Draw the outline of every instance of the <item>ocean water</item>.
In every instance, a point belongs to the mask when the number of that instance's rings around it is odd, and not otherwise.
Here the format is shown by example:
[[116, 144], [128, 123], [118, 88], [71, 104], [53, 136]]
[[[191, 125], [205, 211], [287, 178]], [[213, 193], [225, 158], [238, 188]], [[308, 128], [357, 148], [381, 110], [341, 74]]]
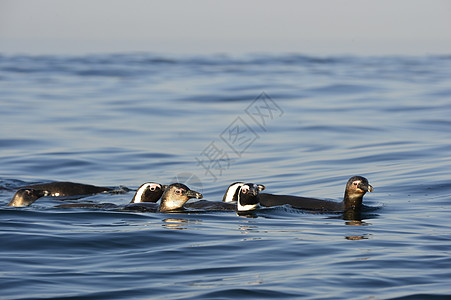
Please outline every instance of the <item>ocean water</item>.
[[[383, 57], [276, 55], [250, 55], [170, 56], [141, 53], [111, 55], [56, 56], [0, 55], [0, 299], [399, 299], [450, 299], [451, 293], [451, 56]], [[266, 185], [266, 192], [300, 195], [340, 201], [348, 178], [354, 175], [366, 176], [375, 189], [364, 197], [364, 204], [379, 208], [355, 220], [346, 220], [340, 215], [310, 213], [285, 207], [263, 209], [251, 217], [238, 216], [233, 212], [211, 212], [166, 214], [75, 208], [56, 208], [61, 199], [42, 198], [26, 209], [6, 206], [17, 187], [27, 184], [54, 181], [70, 181], [133, 189], [150, 180], [166, 184], [180, 180], [203, 194], [205, 199], [219, 202], [229, 183], [242, 180]], [[127, 204], [134, 195], [132, 191], [125, 194], [100, 194], [87, 197], [85, 201]]]

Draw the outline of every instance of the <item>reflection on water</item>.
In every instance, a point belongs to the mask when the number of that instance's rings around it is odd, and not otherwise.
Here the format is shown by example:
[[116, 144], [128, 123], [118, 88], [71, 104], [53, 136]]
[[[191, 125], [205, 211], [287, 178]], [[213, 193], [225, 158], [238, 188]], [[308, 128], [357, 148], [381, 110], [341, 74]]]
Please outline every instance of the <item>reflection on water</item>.
[[350, 240], [359, 240], [368, 239], [368, 237], [363, 235], [359, 235], [355, 236], [346, 236], [345, 239]]
[[365, 226], [370, 225], [370, 224], [360, 220], [352, 220], [350, 221], [346, 221], [345, 223], [346, 225], [355, 226]]
[[254, 211], [242, 211], [238, 212], [237, 210], [236, 214], [237, 216], [247, 218], [258, 218], [259, 214], [257, 213], [260, 211], [256, 210]]
[[238, 229], [240, 233], [244, 234], [248, 234], [255, 231], [258, 231], [258, 226], [254, 225], [248, 225], [240, 224], [237, 229]]
[[184, 224], [199, 224], [203, 222], [201, 220], [189, 219], [182, 219], [168, 218], [161, 220], [166, 224], [162, 224], [162, 227], [168, 229], [175, 229], [180, 230], [189, 229], [189, 226], [184, 226]]

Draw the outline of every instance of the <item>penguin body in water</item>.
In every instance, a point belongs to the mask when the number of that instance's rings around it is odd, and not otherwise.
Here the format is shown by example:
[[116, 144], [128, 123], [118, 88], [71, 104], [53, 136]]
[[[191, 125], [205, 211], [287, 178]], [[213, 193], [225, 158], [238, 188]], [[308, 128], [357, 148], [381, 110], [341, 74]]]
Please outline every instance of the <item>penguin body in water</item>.
[[346, 185], [343, 200], [339, 202], [306, 197], [287, 195], [279, 195], [262, 193], [260, 196], [260, 203], [262, 206], [269, 207], [287, 204], [294, 208], [313, 211], [326, 212], [335, 212], [358, 211], [365, 207], [363, 204], [363, 196], [368, 192], [372, 192], [373, 188], [369, 183], [367, 179], [361, 176], [353, 176], [348, 181]]

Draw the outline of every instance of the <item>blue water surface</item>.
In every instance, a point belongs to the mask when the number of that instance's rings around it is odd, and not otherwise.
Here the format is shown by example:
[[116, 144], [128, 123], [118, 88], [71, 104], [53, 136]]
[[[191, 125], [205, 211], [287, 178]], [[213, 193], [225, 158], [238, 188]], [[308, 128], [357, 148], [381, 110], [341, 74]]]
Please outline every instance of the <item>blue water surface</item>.
[[[300, 55], [190, 56], [169, 56], [141, 53], [99, 55], [57, 56], [0, 55], [0, 215], [0, 299], [212, 299], [437, 299], [451, 297], [451, 141], [451, 56], [393, 57], [316, 57]], [[115, 187], [126, 186], [133, 189], [150, 180], [166, 184], [176, 181], [184, 182], [209, 200], [220, 201], [229, 183], [241, 180], [264, 184], [267, 192], [308, 196], [340, 201], [348, 178], [354, 175], [366, 176], [375, 189], [365, 196], [365, 204], [379, 208], [353, 221], [334, 214], [313, 214], [286, 207], [263, 209], [252, 217], [237, 216], [234, 212], [211, 212], [170, 214], [55, 207], [61, 200], [45, 197], [25, 209], [6, 206], [18, 186], [51, 181], [70, 181]], [[127, 204], [133, 196], [133, 191], [125, 194], [100, 194], [87, 197], [85, 201]]]

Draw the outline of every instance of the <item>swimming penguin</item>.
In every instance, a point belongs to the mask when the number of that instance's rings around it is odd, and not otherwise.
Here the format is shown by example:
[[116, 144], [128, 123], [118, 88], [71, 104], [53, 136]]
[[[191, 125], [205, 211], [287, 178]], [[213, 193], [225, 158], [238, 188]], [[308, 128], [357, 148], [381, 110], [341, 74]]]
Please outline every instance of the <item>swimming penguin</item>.
[[129, 204], [125, 206], [120, 206], [115, 204], [109, 203], [70, 203], [58, 205], [55, 207], [62, 208], [101, 208], [108, 209], [125, 207], [145, 203], [156, 203], [161, 197], [165, 188], [165, 186], [155, 182], [146, 182], [139, 187], [136, 192], [134, 196]]
[[48, 196], [48, 192], [43, 190], [38, 190], [30, 188], [23, 188], [16, 191], [11, 200], [8, 204], [8, 206], [19, 207], [26, 207], [30, 205], [38, 199], [45, 196]]
[[303, 197], [287, 195], [277, 195], [264, 193], [260, 194], [260, 204], [263, 206], [268, 207], [288, 204], [295, 208], [315, 211], [328, 212], [333, 212], [360, 211], [364, 205], [362, 204], [363, 196], [368, 192], [372, 192], [373, 188], [369, 183], [367, 179], [361, 176], [353, 176], [348, 181], [346, 185], [343, 201], [339, 202]]
[[[114, 209], [129, 211], [154, 212], [169, 212], [184, 211], [184, 205], [189, 199], [193, 198], [202, 199], [202, 194], [198, 192], [190, 190], [186, 185], [179, 183], [174, 183], [168, 186], [164, 186], [153, 183], [146, 183], [141, 186], [136, 193], [131, 203], [124, 206], [120, 206], [110, 203], [101, 203], [97, 204], [93, 203], [86, 203], [64, 204], [56, 206], [65, 208], [72, 207], [82, 207]], [[161, 197], [161, 201], [160, 204], [155, 203]], [[148, 195], [144, 197], [146, 201], [142, 201], [143, 199], [143, 195]], [[141, 196], [139, 201], [140, 194]]]
[[56, 196], [54, 197], [63, 196], [88, 195], [106, 192], [110, 192], [114, 190], [111, 188], [91, 185], [71, 182], [52, 182], [48, 183], [29, 185], [20, 188], [31, 188], [31, 189], [47, 191], [49, 196]]
[[264, 190], [266, 186], [259, 184], [240, 182], [235, 182], [230, 185], [227, 189], [223, 197], [223, 203], [235, 206], [236, 211], [240, 212], [251, 211], [256, 209], [260, 207], [260, 192]]
[[[22, 207], [29, 206], [39, 198], [45, 196], [59, 197], [76, 196], [80, 196], [89, 195], [106, 192], [113, 192], [118, 191], [111, 188], [78, 183], [68, 182], [50, 182], [52, 183], [37, 184], [25, 186], [21, 187], [16, 193], [8, 205], [11, 206]], [[123, 188], [117, 192], [127, 192], [129, 188], [121, 187]], [[29, 197], [21, 190], [28, 190]], [[40, 194], [42, 196], [35, 197]]]

